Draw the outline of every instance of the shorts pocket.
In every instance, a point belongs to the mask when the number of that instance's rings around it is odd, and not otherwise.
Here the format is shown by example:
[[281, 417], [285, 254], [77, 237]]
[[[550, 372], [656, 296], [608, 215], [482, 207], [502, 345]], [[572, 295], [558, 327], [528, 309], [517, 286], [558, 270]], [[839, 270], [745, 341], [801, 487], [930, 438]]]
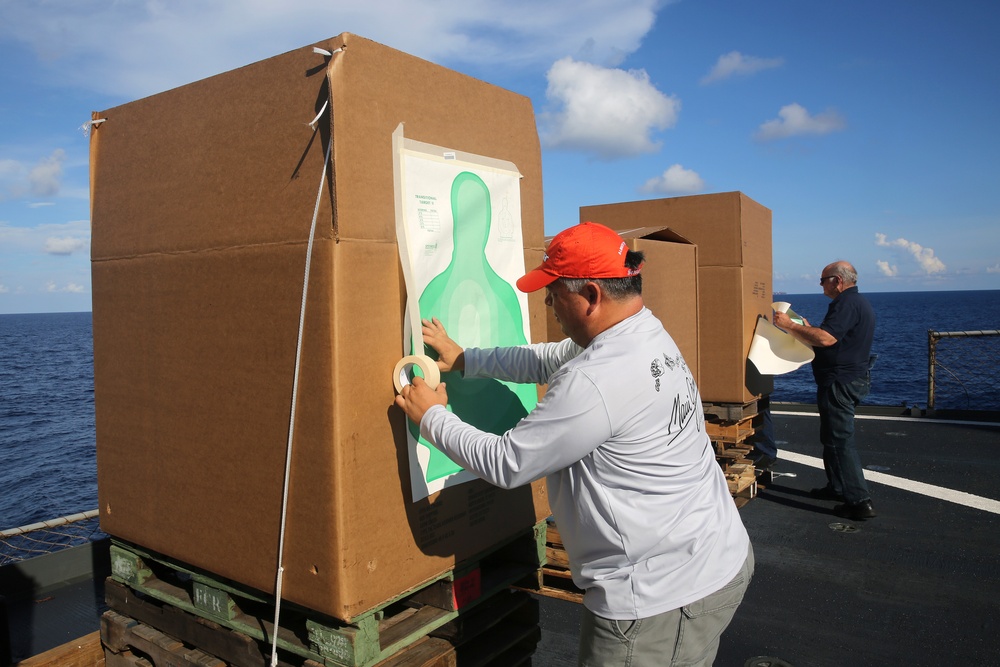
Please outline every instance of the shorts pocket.
[[641, 620], [612, 620], [610, 622], [617, 634], [623, 639], [627, 640], [631, 634], [637, 630]]
[[742, 602], [748, 583], [745, 570], [741, 570], [739, 574], [721, 589], [714, 593], [680, 609], [687, 618], [691, 619], [716, 613], [722, 610], [736, 607]]

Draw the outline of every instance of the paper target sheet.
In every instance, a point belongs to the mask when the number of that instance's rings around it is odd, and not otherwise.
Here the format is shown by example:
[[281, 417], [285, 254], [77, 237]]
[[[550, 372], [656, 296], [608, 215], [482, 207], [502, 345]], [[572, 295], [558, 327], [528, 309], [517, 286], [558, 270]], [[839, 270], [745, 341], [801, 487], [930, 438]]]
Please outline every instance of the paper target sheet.
[[[516, 289], [513, 283], [525, 273], [520, 210], [520, 175], [514, 164], [403, 138], [401, 125], [393, 137], [396, 154], [397, 240], [408, 294], [404, 332], [404, 354], [434, 354], [423, 346], [419, 319], [439, 318], [451, 338], [464, 347], [488, 347], [526, 344], [530, 339], [527, 296]], [[504, 433], [536, 406], [537, 387], [485, 379], [465, 379], [459, 372], [443, 373], [440, 381], [447, 383], [450, 410], [475, 427], [498, 435]], [[414, 502], [445, 488], [475, 478], [420, 436], [418, 426], [408, 420], [407, 436], [412, 494]]]
[[[791, 372], [812, 361], [815, 355], [812, 348], [802, 343], [789, 334], [774, 325], [764, 317], [758, 317], [748, 357], [760, 373], [766, 375], [778, 375]], [[774, 310], [787, 313], [792, 319], [800, 323], [804, 320], [792, 311], [788, 302], [776, 302], [771, 305]]]

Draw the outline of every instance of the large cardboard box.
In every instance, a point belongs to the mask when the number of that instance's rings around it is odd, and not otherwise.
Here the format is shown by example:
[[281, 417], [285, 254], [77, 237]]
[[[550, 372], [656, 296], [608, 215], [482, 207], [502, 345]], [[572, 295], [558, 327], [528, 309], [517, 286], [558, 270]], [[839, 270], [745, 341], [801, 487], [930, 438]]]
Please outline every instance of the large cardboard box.
[[699, 318], [697, 296], [699, 292], [697, 264], [697, 246], [674, 230], [664, 227], [642, 227], [644, 228], [620, 230], [620, 234], [633, 250], [642, 250], [645, 254], [646, 262], [642, 270], [644, 303], [660, 320], [678, 346], [695, 380], [700, 378]]
[[[526, 251], [543, 247], [540, 150], [530, 101], [525, 98], [348, 33], [315, 45], [334, 54], [328, 57], [308, 47], [93, 115], [98, 121], [91, 138], [93, 312], [100, 525], [110, 534], [267, 593], [275, 592], [284, 475], [306, 251], [314, 210], [317, 224], [301, 352], [284, 550], [283, 598], [348, 621], [533, 525], [549, 514], [543, 482], [507, 492], [475, 479], [414, 503], [410, 495], [404, 416], [393, 404], [392, 368], [404, 353], [402, 338], [405, 290], [396, 246], [392, 134], [404, 122], [407, 138], [514, 163], [521, 174], [521, 214]], [[533, 299], [529, 317], [533, 340], [545, 340], [544, 304]], [[330, 166], [323, 158], [332, 141]], [[320, 113], [315, 133], [308, 123]]]
[[667, 226], [698, 246], [698, 278], [700, 378], [699, 387], [704, 402], [744, 403], [773, 390], [773, 377], [760, 375], [747, 358], [758, 315], [771, 316], [772, 282], [771, 211], [740, 192], [722, 193], [580, 207], [580, 219], [599, 222], [616, 229], [627, 229], [639, 226]]
[[771, 211], [739, 191], [668, 198], [580, 207], [581, 220], [595, 220], [619, 230], [651, 224], [651, 220], [659, 220], [658, 225], [665, 225], [689, 239], [698, 246], [699, 266], [748, 266], [768, 269], [771, 265]]
[[[666, 227], [644, 227], [633, 229], [617, 230], [632, 251], [644, 251], [646, 259], [642, 270], [644, 303], [660, 320], [678, 346], [696, 381], [699, 377], [699, 349], [698, 330], [699, 326], [697, 296], [698, 292], [697, 247], [681, 235]], [[566, 337], [550, 308], [548, 314], [549, 341], [559, 341]]]
[[760, 374], [747, 357], [758, 315], [771, 316], [771, 271], [750, 267], [722, 267], [708, 266], [699, 268], [699, 313], [701, 317], [700, 341], [702, 353], [702, 400], [711, 403], [744, 403], [773, 392], [773, 376]]

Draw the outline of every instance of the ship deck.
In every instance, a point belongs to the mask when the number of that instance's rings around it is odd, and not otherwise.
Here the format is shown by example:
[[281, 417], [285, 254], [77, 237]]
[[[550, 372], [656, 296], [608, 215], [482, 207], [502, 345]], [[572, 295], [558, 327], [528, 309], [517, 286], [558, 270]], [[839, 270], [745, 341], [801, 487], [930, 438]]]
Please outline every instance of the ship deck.
[[[740, 511], [756, 552], [756, 573], [744, 601], [723, 637], [716, 664], [723, 667], [762, 666], [829, 667], [876, 665], [1000, 664], [1000, 485], [1000, 422], [899, 416], [899, 410], [866, 410], [858, 419], [858, 440], [878, 517], [864, 522], [843, 521], [831, 513], [834, 503], [812, 499], [807, 490], [825, 484], [817, 439], [818, 419], [808, 406], [777, 405], [773, 410], [779, 454], [772, 479]], [[103, 608], [101, 578], [76, 576], [74, 566], [60, 565], [68, 585], [37, 587], [28, 597], [7, 596], [12, 657], [23, 659], [97, 630]], [[569, 667], [576, 664], [580, 609], [577, 603], [541, 597], [541, 641], [532, 660], [533, 667]], [[76, 557], [78, 567], [94, 566], [100, 574], [107, 565], [102, 554], [87, 553]], [[31, 580], [31, 566], [25, 564], [16, 576]]]
[[[878, 518], [854, 523], [832, 515], [834, 503], [811, 498], [808, 490], [825, 484], [818, 434], [818, 418], [808, 406], [773, 406], [779, 454], [772, 481], [739, 510], [755, 550], [756, 572], [745, 598], [722, 641], [715, 665], [734, 667], [790, 664], [796, 667], [824, 667], [906, 665], [999, 665], [1000, 655], [1000, 424], [970, 420], [946, 420], [887, 416], [900, 410], [868, 410], [856, 420], [858, 443]], [[572, 602], [545, 600], [542, 606], [543, 641], [536, 652], [535, 667], [567, 667], [575, 665], [579, 610]]]

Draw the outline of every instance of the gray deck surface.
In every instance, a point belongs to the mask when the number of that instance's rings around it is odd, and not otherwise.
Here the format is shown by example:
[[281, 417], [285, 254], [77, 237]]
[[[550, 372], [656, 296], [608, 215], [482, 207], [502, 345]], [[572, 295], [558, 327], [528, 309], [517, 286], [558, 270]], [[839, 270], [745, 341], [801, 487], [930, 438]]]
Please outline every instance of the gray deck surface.
[[[879, 483], [869, 483], [878, 518], [857, 523], [839, 519], [830, 512], [835, 503], [811, 499], [807, 490], [825, 484], [823, 470], [781, 459], [781, 450], [821, 458], [817, 417], [783, 414], [773, 412], [780, 452], [774, 481], [740, 511], [755, 550], [756, 572], [746, 597], [723, 638], [715, 665], [726, 667], [754, 665], [753, 657], [777, 657], [796, 667], [1000, 665], [1000, 515]], [[999, 426], [895, 419], [858, 419], [858, 441], [864, 465], [888, 475], [1000, 500], [1000, 430]], [[546, 598], [542, 604], [543, 639], [535, 654], [534, 667], [575, 666], [579, 608], [575, 604]], [[855, 527], [854, 533], [831, 529], [832, 523]]]
[[[858, 524], [836, 518], [830, 511], [834, 503], [814, 500], [806, 492], [826, 481], [820, 468], [782, 458], [780, 451], [774, 480], [740, 511], [756, 551], [756, 574], [745, 599], [722, 642], [716, 665], [723, 667], [766, 664], [753, 658], [776, 657], [795, 667], [1000, 665], [1000, 514], [975, 508], [881, 483], [870, 483], [878, 518]], [[858, 420], [858, 439], [864, 465], [883, 474], [992, 499], [995, 507], [1000, 494], [1000, 425], [888, 418]], [[91, 580], [43, 593], [28, 601], [8, 600], [13, 658], [27, 657], [98, 629], [103, 593]], [[575, 666], [580, 610], [578, 604], [542, 597], [541, 602], [542, 640], [533, 658], [533, 667]], [[821, 456], [816, 416], [781, 413], [777, 408], [774, 414], [779, 449], [787, 455]]]

